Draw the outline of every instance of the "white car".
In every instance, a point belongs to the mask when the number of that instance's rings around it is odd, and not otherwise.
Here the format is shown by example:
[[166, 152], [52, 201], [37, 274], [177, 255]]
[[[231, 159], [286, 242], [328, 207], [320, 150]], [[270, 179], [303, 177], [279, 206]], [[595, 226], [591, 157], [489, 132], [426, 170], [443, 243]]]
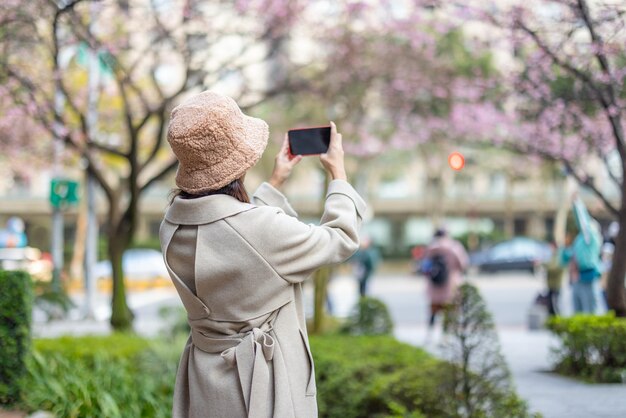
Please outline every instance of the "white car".
[[[169, 277], [167, 270], [164, 263], [162, 253], [153, 249], [137, 248], [127, 250], [123, 256], [123, 268], [125, 279], [130, 281], [137, 280], [147, 280], [165, 278]], [[94, 270], [94, 274], [97, 279], [112, 278], [112, 273], [111, 264], [109, 260], [105, 260], [97, 263]]]
[[0, 248], [0, 269], [5, 270], [22, 270], [26, 271], [35, 279], [45, 281], [51, 281], [53, 266], [49, 255], [43, 255], [39, 249], [31, 247], [24, 247], [22, 248]]

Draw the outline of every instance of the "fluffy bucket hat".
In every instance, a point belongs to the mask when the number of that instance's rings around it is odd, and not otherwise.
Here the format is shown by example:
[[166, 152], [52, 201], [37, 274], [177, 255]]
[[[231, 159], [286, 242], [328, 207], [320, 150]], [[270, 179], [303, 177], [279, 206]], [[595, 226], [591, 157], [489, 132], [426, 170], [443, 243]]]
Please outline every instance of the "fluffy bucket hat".
[[177, 187], [188, 193], [196, 194], [221, 188], [240, 177], [259, 160], [267, 144], [270, 129], [265, 121], [245, 115], [232, 98], [210, 91], [205, 91], [190, 98], [173, 109], [168, 128], [168, 141], [179, 162], [176, 178]]

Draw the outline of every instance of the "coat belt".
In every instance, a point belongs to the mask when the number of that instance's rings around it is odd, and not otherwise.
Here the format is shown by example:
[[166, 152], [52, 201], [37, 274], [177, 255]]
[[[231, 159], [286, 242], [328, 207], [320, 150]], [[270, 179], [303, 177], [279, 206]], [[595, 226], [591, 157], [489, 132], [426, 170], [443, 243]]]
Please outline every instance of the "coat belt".
[[[270, 387], [270, 366], [269, 361], [273, 360], [276, 345], [275, 338], [271, 335], [273, 322], [277, 315], [273, 314], [264, 324], [245, 333], [231, 336], [210, 337], [200, 331], [192, 324], [191, 338], [194, 345], [204, 352], [215, 354], [219, 353], [229, 367], [236, 367], [248, 416], [248, 418], [265, 418], [270, 416], [271, 411], [268, 410], [268, 401], [274, 388]], [[279, 382], [287, 376], [274, 376], [275, 383]], [[275, 397], [283, 394], [274, 393]], [[274, 416], [278, 411], [273, 411]]]

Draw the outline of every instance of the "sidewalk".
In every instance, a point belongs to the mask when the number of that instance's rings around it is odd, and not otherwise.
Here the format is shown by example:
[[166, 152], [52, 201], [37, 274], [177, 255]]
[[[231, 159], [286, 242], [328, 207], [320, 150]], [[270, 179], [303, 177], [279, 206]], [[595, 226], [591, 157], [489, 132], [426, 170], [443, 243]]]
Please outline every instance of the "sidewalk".
[[[557, 342], [548, 331], [529, 331], [525, 325], [528, 304], [543, 284], [530, 276], [507, 275], [503, 277], [490, 276], [471, 280], [480, 290], [495, 320], [502, 350], [512, 374], [518, 394], [528, 402], [531, 411], [540, 413], [546, 418], [626, 418], [626, 385], [612, 384], [588, 384], [551, 373], [551, 347], [555, 347]], [[382, 299], [388, 306], [396, 325], [395, 334], [399, 340], [419, 346], [438, 356], [436, 335], [429, 345], [424, 346], [426, 334], [426, 303], [424, 295], [424, 281], [410, 276], [396, 276], [376, 277], [371, 284], [370, 295]], [[331, 282], [330, 290], [337, 314], [346, 315], [346, 307], [356, 302], [356, 282], [348, 277], [340, 277]]]
[[[550, 347], [555, 345], [555, 341], [547, 331], [529, 331], [521, 327], [499, 327], [498, 332], [503, 353], [511, 370], [518, 394], [528, 402], [531, 411], [540, 413], [546, 418], [626, 418], [626, 385], [610, 384], [586, 384], [573, 379], [566, 378], [550, 372]], [[435, 355], [439, 354], [436, 344], [423, 345], [426, 333], [426, 326], [401, 326], [396, 328], [395, 335], [400, 340], [426, 349]]]

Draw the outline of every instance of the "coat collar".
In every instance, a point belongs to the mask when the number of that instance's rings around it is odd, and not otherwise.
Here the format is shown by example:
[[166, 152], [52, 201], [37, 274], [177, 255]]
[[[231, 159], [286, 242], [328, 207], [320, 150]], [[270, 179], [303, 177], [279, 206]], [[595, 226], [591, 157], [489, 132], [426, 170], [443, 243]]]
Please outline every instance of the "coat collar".
[[197, 225], [210, 223], [254, 208], [257, 206], [239, 201], [232, 196], [219, 194], [192, 199], [183, 199], [177, 196], [168, 209], [165, 215], [166, 220], [172, 223], [182, 225]]

